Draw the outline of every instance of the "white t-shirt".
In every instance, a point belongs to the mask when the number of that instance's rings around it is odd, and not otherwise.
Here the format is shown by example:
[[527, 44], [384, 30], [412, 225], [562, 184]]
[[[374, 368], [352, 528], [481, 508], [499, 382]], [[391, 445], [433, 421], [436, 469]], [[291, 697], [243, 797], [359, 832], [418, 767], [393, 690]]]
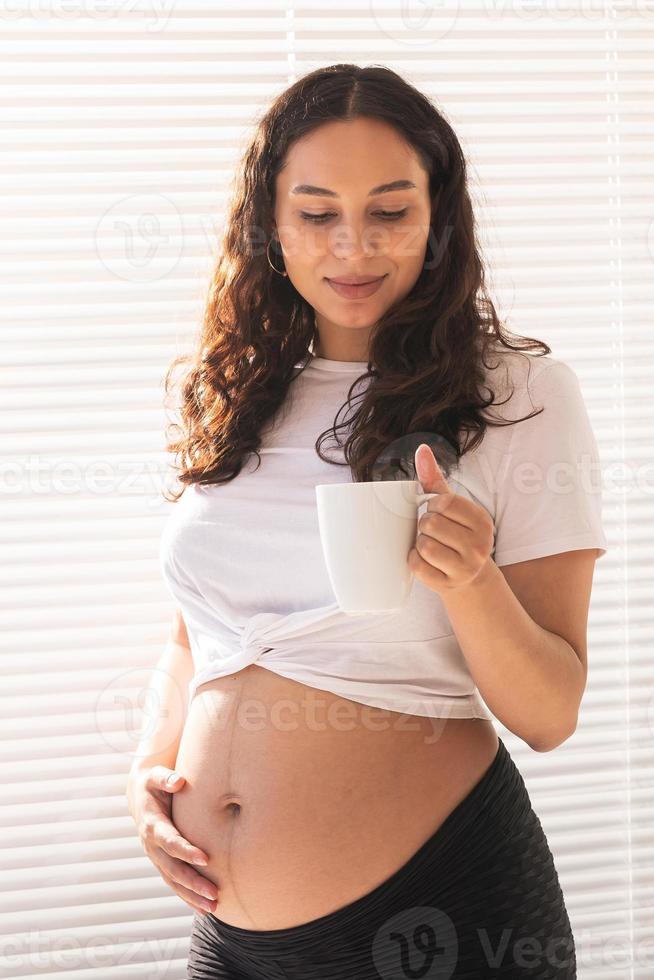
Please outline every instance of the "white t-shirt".
[[[259, 468], [252, 453], [235, 479], [223, 485], [189, 485], [168, 516], [161, 538], [160, 557], [163, 576], [186, 624], [195, 670], [189, 689], [189, 699], [203, 682], [238, 671], [251, 663], [315, 688], [372, 706], [429, 717], [492, 717], [475, 685], [439, 595], [414, 578], [410, 596], [401, 612], [349, 615], [340, 610], [331, 586], [321, 547], [315, 493], [317, 483], [351, 482], [350, 468], [322, 462], [314, 448], [317, 436], [331, 427], [356, 377], [366, 373], [366, 364], [313, 357], [292, 383], [276, 418], [265, 427]], [[481, 444], [463, 455], [446, 477], [452, 489], [486, 508], [495, 522], [494, 560], [499, 566], [574, 549], [598, 548], [603, 556], [608, 546], [602, 524], [602, 490], [597, 446], [575, 372], [559, 359], [502, 350], [503, 358], [488, 378], [499, 402], [506, 398], [508, 380], [515, 384], [515, 395], [504, 405], [495, 404], [484, 413], [492, 418], [520, 418], [543, 405], [544, 411], [526, 421], [507, 426], [488, 426]], [[343, 461], [342, 451], [328, 435], [321, 444], [324, 455]], [[356, 395], [371, 379], [364, 379], [351, 394], [357, 408]], [[339, 423], [353, 412], [346, 408], [339, 416]], [[340, 444], [345, 441], [344, 430], [338, 429]]]

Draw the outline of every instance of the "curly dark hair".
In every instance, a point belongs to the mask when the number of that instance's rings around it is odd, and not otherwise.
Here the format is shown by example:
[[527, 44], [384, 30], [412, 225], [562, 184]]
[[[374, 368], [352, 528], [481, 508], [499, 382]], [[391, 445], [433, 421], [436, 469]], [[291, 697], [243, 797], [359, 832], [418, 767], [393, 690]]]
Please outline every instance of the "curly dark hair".
[[[309, 363], [318, 336], [313, 309], [288, 279], [273, 272], [265, 252], [274, 232], [275, 178], [291, 144], [326, 122], [373, 116], [394, 126], [417, 153], [428, 173], [431, 199], [430, 243], [442, 243], [425, 265], [409, 294], [388, 308], [370, 331], [367, 372], [356, 378], [339, 413], [349, 406], [353, 388], [361, 378], [370, 379], [357, 411], [348, 420], [349, 434], [343, 448], [344, 464], [323, 456], [321, 441], [341, 427], [336, 424], [317, 438], [315, 447], [320, 458], [335, 465], [350, 465], [353, 482], [373, 480], [373, 468], [390, 443], [413, 433], [432, 433], [452, 446], [457, 458], [480, 443], [488, 424], [514, 424], [525, 419], [492, 421], [481, 414], [495, 400], [495, 393], [484, 384], [488, 352], [498, 345], [512, 351], [539, 350], [541, 357], [552, 352], [545, 342], [505, 332], [485, 286], [462, 148], [449, 122], [427, 97], [388, 67], [335, 64], [307, 73], [279, 95], [260, 120], [235, 176], [233, 196], [194, 351], [174, 358], [164, 380], [167, 402], [178, 382], [180, 397], [174, 398], [182, 422], [167, 425], [167, 451], [175, 453], [180, 490], [166, 499], [178, 500], [189, 483], [224, 484], [237, 477], [249, 453], [259, 454], [262, 428], [283, 403], [293, 378]], [[174, 377], [180, 364], [188, 365], [180, 380]], [[473, 434], [469, 444], [459, 442], [464, 432]], [[253, 243], [250, 228], [261, 240]]]

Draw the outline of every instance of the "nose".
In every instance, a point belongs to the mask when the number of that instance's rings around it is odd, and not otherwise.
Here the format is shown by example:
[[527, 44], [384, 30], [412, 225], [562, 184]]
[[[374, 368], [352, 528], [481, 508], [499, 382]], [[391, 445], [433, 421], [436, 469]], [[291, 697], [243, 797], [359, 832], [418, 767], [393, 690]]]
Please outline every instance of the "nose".
[[331, 244], [332, 254], [337, 258], [346, 258], [350, 259], [367, 258], [379, 253], [379, 243], [375, 241], [375, 235], [379, 233], [362, 222], [348, 222], [340, 225], [333, 230], [333, 240]]

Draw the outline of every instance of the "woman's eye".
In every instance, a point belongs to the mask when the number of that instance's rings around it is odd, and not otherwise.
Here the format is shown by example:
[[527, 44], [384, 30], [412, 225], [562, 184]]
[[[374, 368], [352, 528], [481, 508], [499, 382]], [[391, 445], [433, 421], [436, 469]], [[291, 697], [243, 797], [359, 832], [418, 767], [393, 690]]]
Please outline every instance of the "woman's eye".
[[[301, 212], [300, 213], [301, 218], [307, 221], [322, 223], [335, 216], [334, 213], [312, 214]], [[377, 212], [374, 214], [385, 220], [397, 220], [405, 215], [408, 209], [409, 208], [405, 208], [395, 212], [383, 211]]]

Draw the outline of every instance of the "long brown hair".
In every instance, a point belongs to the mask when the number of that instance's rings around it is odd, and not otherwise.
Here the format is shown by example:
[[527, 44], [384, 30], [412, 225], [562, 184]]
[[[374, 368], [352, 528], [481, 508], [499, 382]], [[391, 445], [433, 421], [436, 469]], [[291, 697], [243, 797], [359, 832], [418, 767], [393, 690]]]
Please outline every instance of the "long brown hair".
[[[451, 126], [430, 100], [389, 67], [336, 64], [307, 73], [278, 96], [258, 123], [236, 174], [235, 189], [195, 349], [172, 360], [165, 377], [166, 398], [177, 405], [182, 424], [167, 425], [167, 450], [177, 455], [177, 478], [183, 486], [166, 499], [179, 500], [187, 483], [225, 484], [237, 476], [250, 452], [258, 455], [262, 427], [279, 410], [301, 363], [302, 370], [311, 359], [310, 346], [318, 340], [313, 310], [288, 278], [273, 272], [265, 250], [273, 237], [275, 178], [291, 144], [327, 121], [375, 117], [393, 125], [419, 156], [428, 172], [432, 206], [426, 264], [408, 295], [385, 311], [370, 333], [367, 371], [359, 377], [370, 379], [357, 411], [348, 418], [349, 434], [343, 448], [344, 464], [325, 457], [320, 449], [324, 437], [336, 433], [336, 424], [318, 437], [314, 446], [320, 458], [335, 465], [350, 465], [353, 482], [373, 480], [373, 468], [389, 444], [413, 433], [432, 433], [452, 446], [457, 457], [478, 445], [488, 424], [514, 424], [525, 419], [494, 422], [481, 416], [496, 394], [487, 385], [483, 392], [489, 348], [499, 345], [511, 351], [540, 350], [540, 356], [552, 353], [544, 341], [508, 334], [501, 325], [487, 290], [468, 189], [463, 151]], [[464, 448], [459, 439], [464, 431], [474, 433]], [[180, 364], [188, 365], [181, 378], [174, 377]], [[273, 250], [273, 263], [280, 268], [280, 252]]]

